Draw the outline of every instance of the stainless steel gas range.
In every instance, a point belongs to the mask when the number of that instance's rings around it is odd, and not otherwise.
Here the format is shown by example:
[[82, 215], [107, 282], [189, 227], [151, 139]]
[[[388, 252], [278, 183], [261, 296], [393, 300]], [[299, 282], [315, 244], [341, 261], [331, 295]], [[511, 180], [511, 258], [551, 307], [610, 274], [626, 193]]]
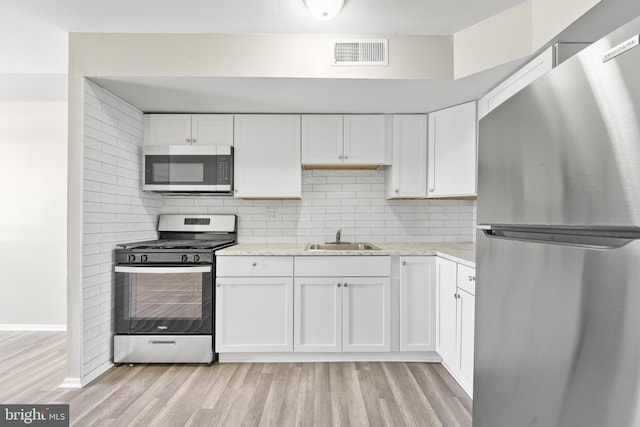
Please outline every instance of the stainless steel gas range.
[[114, 363], [212, 363], [215, 359], [213, 332], [214, 312], [215, 251], [235, 244], [237, 233], [237, 217], [233, 215], [160, 215], [158, 228], [159, 240], [119, 244], [116, 250], [115, 281], [115, 310]]

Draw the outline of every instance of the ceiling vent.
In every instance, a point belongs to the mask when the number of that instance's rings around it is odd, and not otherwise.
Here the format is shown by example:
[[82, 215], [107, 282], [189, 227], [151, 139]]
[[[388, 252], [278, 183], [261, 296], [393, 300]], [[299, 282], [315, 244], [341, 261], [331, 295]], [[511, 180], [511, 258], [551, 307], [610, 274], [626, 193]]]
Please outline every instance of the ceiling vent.
[[388, 66], [388, 39], [350, 39], [344, 40], [335, 40], [332, 42], [331, 57], [332, 65], [345, 66]]

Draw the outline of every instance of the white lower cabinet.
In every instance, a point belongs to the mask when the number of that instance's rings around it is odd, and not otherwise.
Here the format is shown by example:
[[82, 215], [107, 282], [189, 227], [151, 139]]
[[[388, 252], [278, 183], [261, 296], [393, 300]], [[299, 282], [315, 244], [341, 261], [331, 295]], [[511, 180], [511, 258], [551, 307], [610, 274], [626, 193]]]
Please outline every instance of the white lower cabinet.
[[457, 266], [455, 262], [440, 258], [436, 260], [436, 282], [437, 280], [436, 295], [437, 304], [436, 313], [437, 321], [436, 344], [436, 350], [445, 363], [451, 363], [456, 359], [457, 347], [456, 343], [457, 323], [457, 296], [456, 288]]
[[343, 321], [342, 350], [346, 352], [390, 352], [390, 278], [372, 277], [363, 278], [352, 277], [343, 279], [343, 294], [342, 315]]
[[219, 353], [234, 352], [293, 352], [293, 257], [237, 257], [217, 257], [217, 274], [215, 292], [216, 296], [215, 331], [215, 351]]
[[436, 276], [437, 288], [436, 292], [437, 308], [437, 320], [436, 349], [442, 358], [442, 362], [445, 367], [467, 392], [472, 395], [473, 385], [475, 301], [475, 269], [442, 258], [438, 258], [436, 264]]
[[295, 278], [294, 283], [294, 349], [298, 352], [340, 352], [342, 348], [342, 286], [339, 279], [331, 278]]
[[294, 282], [294, 351], [301, 352], [380, 352], [390, 351], [390, 278], [365, 278], [359, 277], [333, 278], [296, 278]]
[[473, 380], [474, 358], [475, 310], [475, 296], [463, 290], [459, 290], [459, 318], [458, 322], [460, 329], [459, 337], [460, 353], [460, 370], [461, 380], [465, 382], [470, 389], [472, 389]]
[[390, 257], [323, 256], [319, 257], [297, 257], [295, 267], [294, 296], [294, 352], [388, 352], [391, 348], [390, 332], [391, 328], [390, 314], [391, 308]]
[[400, 351], [435, 351], [435, 335], [436, 331], [435, 312], [435, 300], [436, 294], [435, 277], [436, 257], [430, 256], [402, 256], [400, 260], [400, 330]]
[[274, 278], [267, 278], [218, 278], [216, 286], [216, 327], [215, 348], [217, 353], [232, 352], [252, 352], [293, 351], [293, 279], [284, 277]]

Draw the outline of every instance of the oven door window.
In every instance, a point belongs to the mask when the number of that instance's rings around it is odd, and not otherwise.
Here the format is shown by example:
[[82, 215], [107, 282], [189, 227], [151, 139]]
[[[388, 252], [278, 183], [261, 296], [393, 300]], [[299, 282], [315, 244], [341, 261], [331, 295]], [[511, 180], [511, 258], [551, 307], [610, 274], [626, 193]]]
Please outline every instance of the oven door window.
[[116, 333], [212, 333], [212, 312], [213, 278], [211, 265], [200, 266], [116, 266]]
[[150, 185], [217, 185], [217, 166], [216, 155], [145, 155], [145, 184]]

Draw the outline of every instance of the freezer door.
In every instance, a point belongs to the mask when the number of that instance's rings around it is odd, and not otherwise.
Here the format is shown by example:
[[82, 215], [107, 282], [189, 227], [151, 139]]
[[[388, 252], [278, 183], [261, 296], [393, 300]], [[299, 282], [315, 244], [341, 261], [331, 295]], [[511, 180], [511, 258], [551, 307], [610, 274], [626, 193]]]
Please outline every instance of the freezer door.
[[640, 426], [640, 241], [636, 240], [614, 249], [587, 247], [577, 247], [488, 237], [479, 231], [478, 240], [473, 427], [601, 427], [606, 426], [627, 427]]
[[640, 31], [640, 17], [606, 38], [595, 43], [537, 80], [484, 117], [479, 123], [478, 224], [518, 224], [604, 226], [640, 226], [640, 95], [640, 46], [632, 48], [603, 63], [604, 55], [619, 45], [632, 46]]

